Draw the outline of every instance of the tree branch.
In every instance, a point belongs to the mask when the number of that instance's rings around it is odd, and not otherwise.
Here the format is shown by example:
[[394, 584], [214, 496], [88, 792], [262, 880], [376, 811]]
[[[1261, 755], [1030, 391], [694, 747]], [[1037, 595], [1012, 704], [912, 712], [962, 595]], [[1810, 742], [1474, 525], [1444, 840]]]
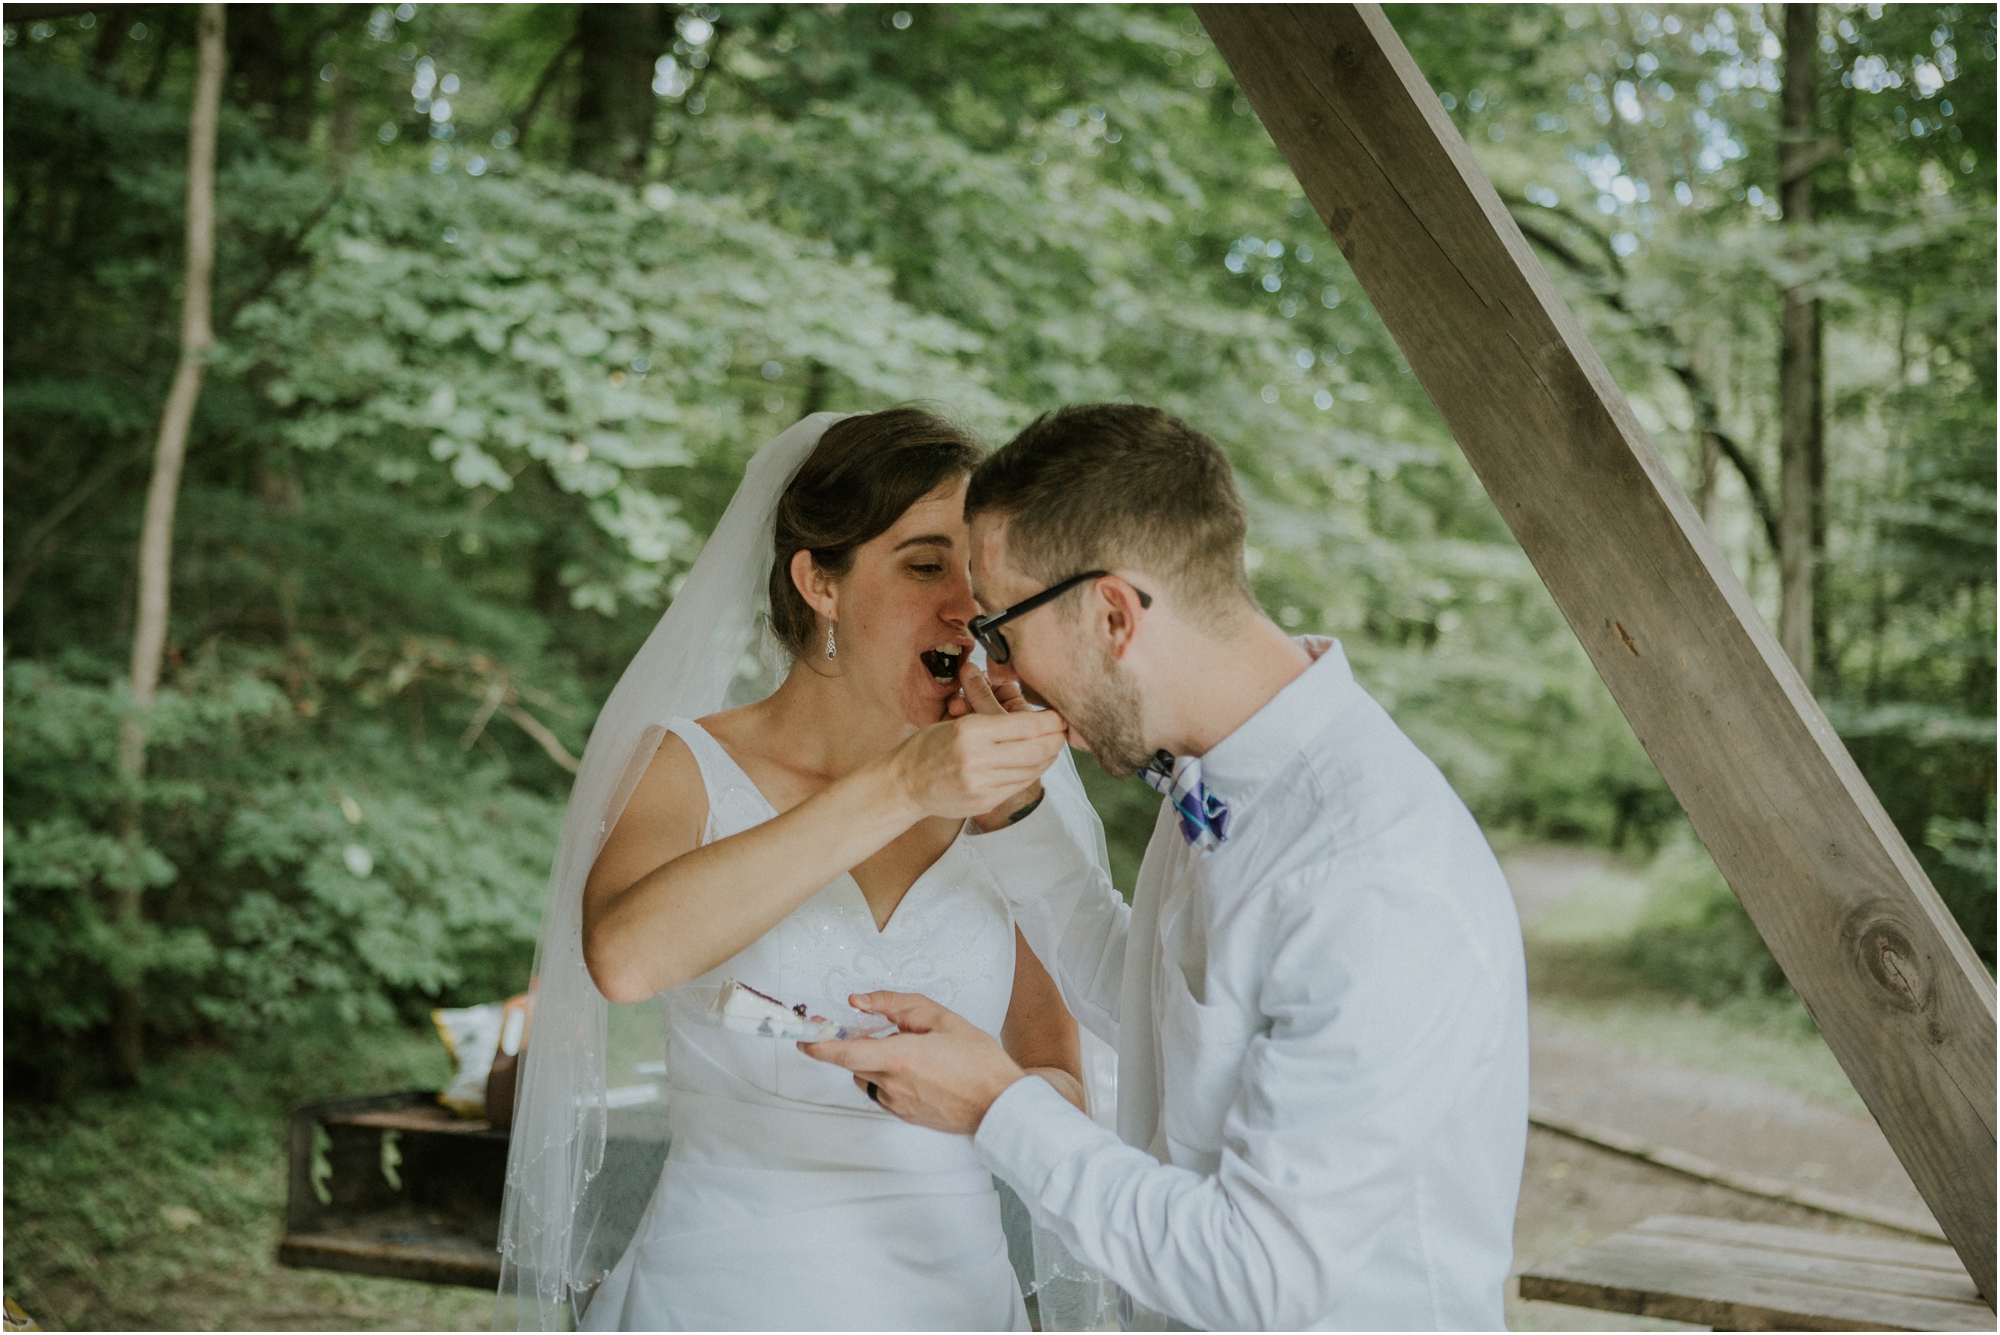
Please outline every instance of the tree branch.
[[51, 534], [102, 486], [143, 456], [151, 441], [142, 437], [129, 450], [108, 456], [66, 497], [39, 519], [28, 532], [7, 569], [2, 614], [10, 614], [24, 591], [32, 574], [57, 545], [50, 543]]
[[490, 682], [483, 701], [461, 738], [461, 750], [469, 750], [476, 743], [493, 715], [503, 704], [511, 693], [507, 680], [503, 677], [495, 677]]
[[497, 713], [512, 721], [540, 746], [549, 757], [569, 772], [577, 773], [579, 761], [570, 754], [551, 730], [515, 702], [519, 692], [505, 676], [496, 676], [490, 681], [482, 702], [461, 739], [461, 749], [468, 750], [483, 737], [488, 722]]
[[[1597, 296], [1611, 309], [1633, 321], [1636, 328], [1665, 347], [1668, 367], [1681, 383], [1695, 410], [1700, 432], [1715, 441], [1719, 449], [1741, 476], [1753, 507], [1774, 553], [1779, 550], [1778, 516], [1758, 468], [1741, 444], [1721, 427], [1719, 410], [1712, 389], [1693, 367], [1676, 331], [1665, 322], [1640, 320], [1626, 300], [1623, 288], [1626, 276], [1616, 254], [1607, 250], [1607, 262], [1601, 267], [1590, 262], [1531, 218], [1521, 218], [1521, 211], [1531, 206], [1528, 201], [1503, 196], [1525, 237], [1549, 253], [1568, 270], [1589, 280]], [[1588, 234], [1596, 238], [1597, 232], [1571, 217]]]
[[[1777, 517], [1753, 461], [1747, 456], [1738, 442], [1725, 433], [1704, 428], [1704, 434], [1715, 440], [1721, 452], [1739, 472], [1774, 553], [1779, 550], [1780, 539]], [[1674, 368], [1686, 384], [1694, 374], [1685, 368]]]
[[1810, 128], [1799, 130], [1787, 128], [1779, 134], [1780, 184], [1785, 184], [1810, 173], [1824, 163], [1846, 155], [1846, 144], [1837, 138], [1815, 139]]
[[242, 310], [265, 294], [276, 280], [299, 256], [306, 238], [326, 217], [344, 194], [347, 179], [344, 175], [336, 182], [332, 191], [304, 223], [285, 240], [277, 256], [254, 285], [236, 298], [227, 309], [220, 324], [225, 329], [232, 328], [234, 320]]
[[568, 753], [554, 733], [525, 710], [516, 705], [509, 704], [501, 706], [501, 712], [537, 742], [555, 763], [574, 775], [579, 769], [579, 761]]
[[571, 35], [557, 50], [545, 66], [524, 109], [515, 120], [515, 136], [514, 145], [517, 151], [524, 150], [532, 120], [565, 59], [580, 43], [580, 34], [573, 28]]

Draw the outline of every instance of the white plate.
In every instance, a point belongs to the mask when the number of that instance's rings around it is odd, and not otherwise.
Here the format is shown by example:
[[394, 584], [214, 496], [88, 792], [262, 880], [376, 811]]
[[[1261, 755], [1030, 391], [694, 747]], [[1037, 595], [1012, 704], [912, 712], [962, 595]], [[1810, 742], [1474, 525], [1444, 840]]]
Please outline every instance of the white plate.
[[878, 1037], [894, 1032], [894, 1026], [879, 1016], [868, 1016], [849, 1012], [855, 1019], [845, 1023], [830, 1017], [819, 1022], [806, 1018], [751, 1017], [719, 1014], [705, 1011], [702, 1017], [709, 1023], [732, 1031], [791, 1041], [820, 1041]]
[[885, 1036], [896, 1031], [894, 1025], [880, 1016], [859, 1012], [843, 1006], [809, 1007], [809, 1017], [787, 1016], [755, 1017], [724, 1014], [713, 1009], [712, 1004], [716, 990], [709, 991], [698, 1014], [704, 1023], [736, 1032], [795, 1042], [839, 1040]]

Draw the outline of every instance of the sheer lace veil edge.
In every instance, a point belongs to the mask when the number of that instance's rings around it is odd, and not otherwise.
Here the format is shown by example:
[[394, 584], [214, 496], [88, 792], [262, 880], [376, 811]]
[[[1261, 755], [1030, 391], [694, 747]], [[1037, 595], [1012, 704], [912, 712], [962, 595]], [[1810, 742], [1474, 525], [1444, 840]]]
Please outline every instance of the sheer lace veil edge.
[[[678, 593], [613, 690], [593, 727], [571, 795], [552, 871], [536, 960], [536, 1025], [520, 1078], [501, 1217], [502, 1275], [494, 1319], [498, 1329], [562, 1329], [573, 1325], [577, 1306], [623, 1250], [618, 1223], [634, 1224], [631, 1195], [651, 1195], [651, 1183], [607, 1182], [631, 1173], [604, 1173], [613, 1112], [606, 1099], [607, 1004], [584, 967], [581, 936], [581, 891], [599, 850], [674, 717], [701, 717], [722, 708], [739, 666], [756, 645], [761, 594], [770, 563], [775, 506], [792, 476], [839, 414], [821, 413], [805, 418], [765, 445], [749, 461], [741, 484]], [[655, 1117], [634, 1128], [637, 1145], [615, 1144], [614, 1153], [657, 1159], [665, 1129]]]

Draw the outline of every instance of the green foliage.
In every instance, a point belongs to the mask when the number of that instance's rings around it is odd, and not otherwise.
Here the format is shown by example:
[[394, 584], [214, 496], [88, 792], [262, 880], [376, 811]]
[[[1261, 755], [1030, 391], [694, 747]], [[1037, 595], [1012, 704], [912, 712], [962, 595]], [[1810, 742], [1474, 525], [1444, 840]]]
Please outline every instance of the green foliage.
[[[105, 1022], [111, 983], [143, 975], [148, 981], [149, 1026], [161, 1034], [254, 1033], [331, 1015], [351, 1024], [419, 1012], [443, 998], [500, 994], [526, 976], [541, 889], [561, 812], [559, 800], [507, 783], [502, 766], [419, 752], [371, 717], [303, 719], [264, 673], [189, 670], [148, 716], [150, 769], [136, 794], [121, 793], [112, 778], [118, 721], [130, 708], [120, 691], [17, 661], [7, 677], [6, 992], [10, 1060], [29, 1060]], [[156, 908], [136, 934], [110, 921], [104, 890], [132, 886], [153, 892]], [[134, 834], [120, 835], [125, 802], [138, 812]]]
[[664, 577], [686, 565], [698, 542], [670, 488], [680, 470], [702, 463], [726, 477], [752, 436], [734, 389], [750, 368], [811, 361], [875, 402], [939, 394], [974, 424], [998, 424], [998, 407], [953, 357], [978, 343], [948, 321], [910, 309], [889, 294], [890, 274], [754, 221], [734, 199], [708, 200], [655, 185], [641, 196], [606, 181], [534, 171], [462, 183], [388, 171], [351, 177], [337, 220], [315, 234], [311, 263], [243, 316], [233, 354], [244, 372], [268, 377], [262, 391], [283, 416], [280, 439], [297, 452], [369, 457], [377, 485], [452, 485], [480, 505], [510, 490], [531, 465], [596, 528], [595, 542], [571, 535], [575, 549], [559, 573], [573, 606], [613, 614], [625, 599], [657, 607]]
[[1989, 807], [1982, 822], [1934, 815], [1925, 828], [1924, 851], [1934, 858], [1933, 880], [1946, 904], [1976, 944], [1990, 939], [1995, 933], [1995, 899], [1993, 893], [1996, 869], [1995, 812]]

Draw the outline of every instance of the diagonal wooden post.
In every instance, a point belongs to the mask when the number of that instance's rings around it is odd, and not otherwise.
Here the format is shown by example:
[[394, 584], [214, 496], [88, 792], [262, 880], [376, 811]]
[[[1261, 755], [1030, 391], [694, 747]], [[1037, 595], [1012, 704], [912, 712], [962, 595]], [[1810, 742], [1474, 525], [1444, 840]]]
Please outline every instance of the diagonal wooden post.
[[1377, 5], [1196, 5], [1201, 20], [1504, 517], [1990, 1304], [1995, 1280], [1995, 987], [1653, 445]]

